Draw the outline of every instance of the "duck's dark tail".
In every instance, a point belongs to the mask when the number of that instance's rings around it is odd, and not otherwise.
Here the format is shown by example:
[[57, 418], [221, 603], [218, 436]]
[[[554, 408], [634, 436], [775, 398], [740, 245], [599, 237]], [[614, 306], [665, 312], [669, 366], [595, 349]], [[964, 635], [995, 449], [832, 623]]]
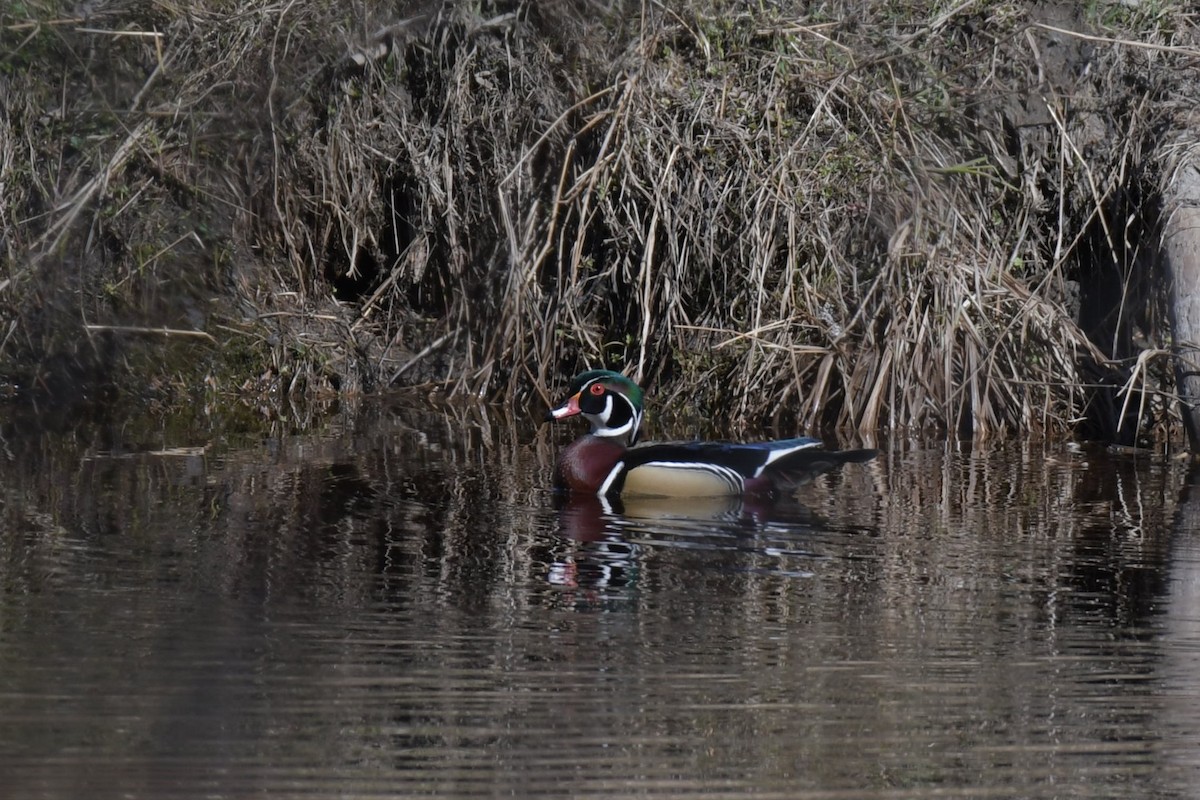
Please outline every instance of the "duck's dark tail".
[[861, 449], [832, 451], [815, 448], [805, 448], [789, 453], [766, 466], [764, 472], [780, 486], [793, 488], [801, 485], [826, 472], [846, 463], [857, 463], [869, 461], [877, 455], [878, 451], [873, 449]]

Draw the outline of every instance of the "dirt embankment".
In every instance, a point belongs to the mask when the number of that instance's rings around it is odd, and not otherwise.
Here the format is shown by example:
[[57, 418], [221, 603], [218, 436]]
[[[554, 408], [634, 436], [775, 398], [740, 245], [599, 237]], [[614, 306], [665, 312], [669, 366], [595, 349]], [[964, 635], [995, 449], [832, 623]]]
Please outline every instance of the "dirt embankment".
[[1171, 351], [1155, 269], [1161, 137], [1194, 98], [1179, 76], [1196, 69], [1197, 19], [1182, 3], [878, 4], [871, 3], [697, 4], [488, 2], [475, 11], [443, 3], [170, 4], [134, 1], [84, 18], [51, 1], [0, 10], [0, 381], [9, 398], [135, 398], [168, 404], [252, 397], [268, 406], [412, 383], [532, 403], [584, 364], [616, 366], [655, 386], [655, 404], [686, 403], [698, 413], [740, 423], [851, 427], [934, 426], [966, 432], [1075, 429], [1125, 441], [1173, 430]]

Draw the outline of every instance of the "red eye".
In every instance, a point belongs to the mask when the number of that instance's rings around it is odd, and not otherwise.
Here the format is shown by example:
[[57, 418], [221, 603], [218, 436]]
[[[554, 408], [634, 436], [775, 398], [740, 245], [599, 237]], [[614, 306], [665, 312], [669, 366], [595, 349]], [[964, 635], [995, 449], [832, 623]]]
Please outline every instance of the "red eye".
[[590, 390], [591, 394], [598, 396], [603, 395], [605, 391], [605, 387], [601, 384], [596, 384], [591, 385]]

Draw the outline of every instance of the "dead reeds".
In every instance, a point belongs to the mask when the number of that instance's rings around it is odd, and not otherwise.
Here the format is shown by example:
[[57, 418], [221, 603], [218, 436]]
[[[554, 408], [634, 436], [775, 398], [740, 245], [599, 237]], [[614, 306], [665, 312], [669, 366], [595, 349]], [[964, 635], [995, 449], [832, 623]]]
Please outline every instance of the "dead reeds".
[[[552, 394], [582, 366], [616, 366], [652, 387], [656, 407], [682, 406], [730, 425], [774, 423], [788, 427], [937, 428], [977, 435], [1019, 430], [1146, 429], [1167, 406], [1143, 398], [1170, 392], [1167, 348], [1129, 348], [1134, 327], [1161, 341], [1154, 293], [1144, 293], [1142, 233], [1153, 230], [1152, 164], [1156, 102], [1190, 17], [1171, 6], [1090, 18], [1085, 11], [1016, 4], [773, 4], [771, 9], [723, 3], [512, 3], [408, 5], [360, 4], [349, 14], [315, 3], [246, 9], [241, 22], [201, 3], [162, 24], [168, 35], [138, 45], [157, 78], [130, 88], [130, 118], [60, 195], [88, 214], [109, 206], [114, 162], [127, 174], [145, 158], [205, 198], [218, 197], [230, 252], [255, 258], [219, 266], [246, 310], [210, 324], [243, 342], [236, 357], [269, 353], [269, 371], [284, 389], [422, 384], [514, 403]], [[227, 113], [235, 129], [216, 139], [206, 119], [219, 86], [255, 105]], [[21, 240], [55, 244], [89, 218], [64, 209]], [[85, 322], [110, 327], [183, 328], [175, 321], [106, 314]], [[196, 132], [228, 148], [221, 160], [196, 145]], [[7, 280], [29, 268], [10, 252]], [[18, 148], [0, 148], [0, 168]]]
[[[584, 363], [614, 365], [659, 388], [659, 404], [684, 403], [727, 418], [856, 428], [935, 426], [977, 435], [1006, 430], [1070, 430], [1092, 413], [1095, 382], [1123, 374], [1118, 353], [1095, 342], [1078, 317], [1079, 284], [1089, 280], [1080, 243], [1108, 221], [1112, 196], [1126, 190], [1153, 117], [1136, 96], [1118, 119], [1099, 116], [1110, 80], [1074, 81], [1082, 50], [1049, 67], [1040, 56], [1042, 29], [1016, 6], [955, 9], [929, 19], [916, 4], [907, 15], [839, 6], [831, 20], [774, 13], [719, 14], [713, 9], [675, 11], [645, 4], [636, 19], [623, 17], [624, 45], [609, 58], [580, 64], [571, 79], [550, 78], [561, 45], [522, 14], [473, 21], [439, 16], [345, 102], [311, 163], [334, 163], [318, 196], [341, 198], [315, 251], [328, 252], [328, 239], [339, 238], [350, 277], [367, 262], [388, 289], [371, 294], [364, 315], [390, 302], [405, 313], [378, 320], [388, 339], [449, 340], [448, 356], [406, 376], [441, 380], [478, 396], [548, 392]], [[1129, 254], [1112, 244], [1108, 255], [1130, 281]], [[1103, 136], [1116, 123], [1129, 135], [1107, 148]], [[415, 309], [433, 329], [406, 328]]]

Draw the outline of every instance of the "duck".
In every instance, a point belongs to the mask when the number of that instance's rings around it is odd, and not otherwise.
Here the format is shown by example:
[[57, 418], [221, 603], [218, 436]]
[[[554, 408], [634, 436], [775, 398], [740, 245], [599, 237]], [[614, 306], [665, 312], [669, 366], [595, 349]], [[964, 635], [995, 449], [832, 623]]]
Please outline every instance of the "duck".
[[567, 398], [546, 413], [547, 422], [581, 416], [590, 424], [590, 431], [562, 450], [556, 462], [553, 485], [558, 492], [613, 498], [633, 496], [687, 498], [737, 497], [774, 501], [785, 491], [844, 464], [869, 461], [878, 454], [874, 449], [830, 450], [817, 438], [805, 437], [746, 443], [706, 441], [638, 443], [644, 412], [644, 392], [632, 379], [616, 371], [598, 369], [582, 372], [572, 380]]

